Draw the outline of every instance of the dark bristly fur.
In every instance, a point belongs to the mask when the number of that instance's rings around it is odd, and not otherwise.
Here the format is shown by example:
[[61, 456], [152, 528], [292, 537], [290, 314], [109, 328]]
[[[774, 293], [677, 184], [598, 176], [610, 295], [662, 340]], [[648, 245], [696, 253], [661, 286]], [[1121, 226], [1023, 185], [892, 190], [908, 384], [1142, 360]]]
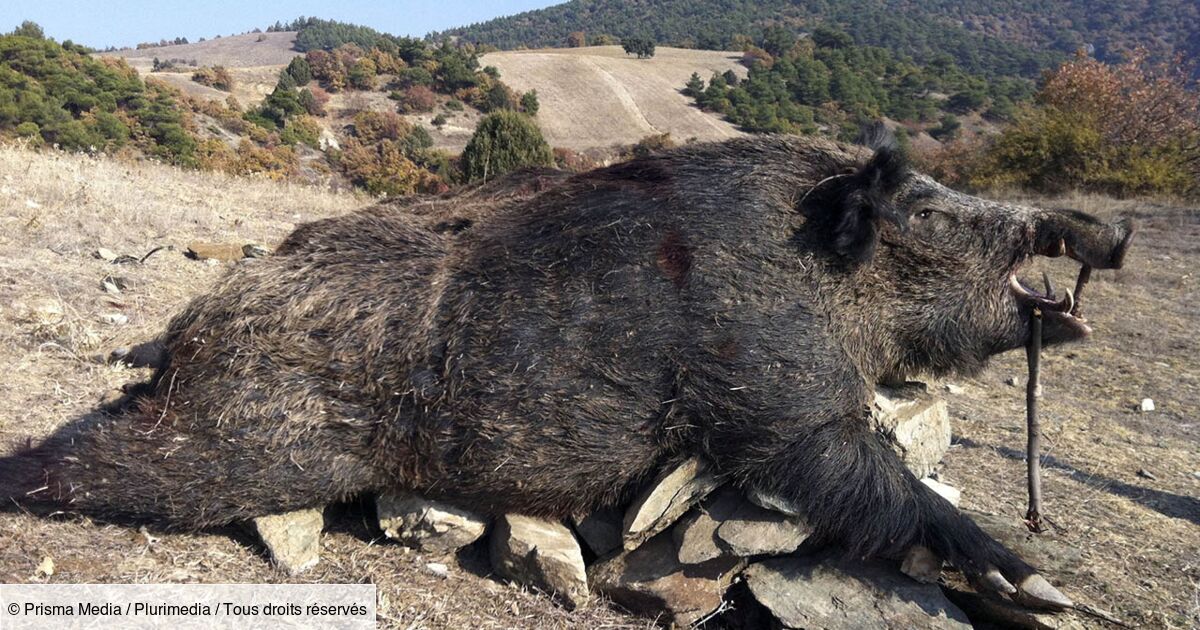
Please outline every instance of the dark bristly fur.
[[[867, 425], [871, 385], [884, 376], [974, 371], [995, 353], [1024, 346], [1028, 306], [1013, 297], [1008, 274], [1042, 247], [1047, 231], [1102, 268], [1127, 244], [1127, 225], [1099, 225], [1088, 217], [997, 204], [955, 193], [908, 169], [888, 142], [871, 151], [814, 139], [760, 137], [692, 146], [575, 176], [548, 171], [519, 174], [455, 196], [417, 198], [299, 227], [271, 258], [234, 270], [171, 322], [162, 338], [168, 358], [138, 398], [97, 424], [70, 427], [44, 443], [0, 460], [0, 492], [21, 502], [193, 528], [328, 503], [362, 492], [404, 488], [477, 510], [560, 517], [618, 503], [664, 467], [692, 454], [707, 456], [728, 480], [789, 497], [805, 507], [817, 531], [863, 554], [895, 552], [921, 542], [971, 574], [993, 565], [1014, 581], [1032, 570], [914, 478]], [[1047, 343], [1071, 340], [1078, 331], [1047, 322]]]

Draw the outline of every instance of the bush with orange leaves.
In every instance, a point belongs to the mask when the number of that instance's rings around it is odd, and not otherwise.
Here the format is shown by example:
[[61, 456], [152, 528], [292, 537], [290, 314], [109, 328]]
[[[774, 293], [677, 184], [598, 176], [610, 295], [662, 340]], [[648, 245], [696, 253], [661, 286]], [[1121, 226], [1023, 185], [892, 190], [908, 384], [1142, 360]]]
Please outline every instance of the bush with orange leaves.
[[354, 183], [366, 189], [373, 194], [390, 196], [411, 194], [415, 192], [441, 192], [447, 189], [444, 180], [416, 163], [413, 158], [417, 157], [412, 139], [417, 130], [402, 117], [393, 112], [363, 111], [354, 117], [353, 136], [342, 142], [342, 149], [334, 154], [334, 161], [344, 175]]
[[1174, 63], [1150, 63], [1143, 51], [1136, 52], [1126, 64], [1110, 65], [1081, 56], [1047, 74], [1034, 104], [1021, 109], [1013, 124], [992, 138], [959, 141], [923, 157], [930, 173], [950, 183], [976, 188], [1018, 187], [1053, 193], [1071, 189], [1089, 190], [1122, 196], [1149, 195], [1200, 196], [1200, 97], [1188, 65], [1177, 59]]

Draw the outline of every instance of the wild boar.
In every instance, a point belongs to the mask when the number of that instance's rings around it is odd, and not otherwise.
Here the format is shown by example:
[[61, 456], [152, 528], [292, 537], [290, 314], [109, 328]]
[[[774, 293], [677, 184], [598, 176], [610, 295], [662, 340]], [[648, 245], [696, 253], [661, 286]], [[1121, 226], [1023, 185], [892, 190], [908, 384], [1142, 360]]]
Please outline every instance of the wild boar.
[[997, 354], [1026, 345], [1032, 309], [1044, 311], [1046, 345], [1082, 339], [1091, 329], [1059, 301], [1025, 286], [1016, 276], [1032, 256], [1065, 254], [1098, 269], [1120, 267], [1134, 230], [1124, 219], [1107, 225], [1081, 213], [1041, 210], [961, 195], [912, 170], [887, 140], [866, 148], [781, 135], [694, 145], [577, 175], [542, 172], [515, 176], [463, 194], [391, 204], [299, 227], [273, 257], [232, 271], [173, 320], [161, 338], [166, 360], [122, 408], [99, 421], [74, 426], [0, 461], [0, 492], [30, 507], [46, 505], [115, 518], [150, 519], [175, 528], [197, 528], [324, 504], [370, 491], [408, 490], [480, 511], [563, 517], [622, 502], [656, 473], [686, 457], [703, 455], [729, 483], [781, 495], [803, 507], [818, 533], [860, 555], [898, 553], [916, 543], [929, 547], [980, 584], [1038, 605], [1065, 606], [1070, 602], [1026, 564], [910, 474], [867, 422], [874, 382], [911, 374], [971, 374]]

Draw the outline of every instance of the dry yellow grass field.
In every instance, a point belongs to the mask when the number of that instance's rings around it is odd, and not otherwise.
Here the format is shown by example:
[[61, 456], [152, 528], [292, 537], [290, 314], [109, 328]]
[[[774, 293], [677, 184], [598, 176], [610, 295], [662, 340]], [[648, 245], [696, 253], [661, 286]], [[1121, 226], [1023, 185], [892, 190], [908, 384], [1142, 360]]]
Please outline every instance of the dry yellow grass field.
[[272, 32], [268, 33], [250, 33], [210, 39], [203, 42], [138, 49], [123, 49], [99, 54], [106, 56], [123, 56], [130, 65], [144, 72], [149, 71], [155, 58], [165, 61], [173, 59], [195, 60], [199, 66], [221, 65], [228, 67], [283, 66], [300, 53], [292, 49], [297, 32]]
[[540, 106], [537, 121], [551, 146], [582, 150], [634, 143], [651, 134], [670, 133], [678, 143], [693, 138], [699, 140], [719, 140], [742, 135], [733, 125], [695, 107], [681, 91], [691, 74], [696, 71], [706, 80], [715, 72], [734, 71], [745, 77], [745, 68], [738, 63], [737, 53], [659, 47], [652, 59], [641, 59], [625, 54], [620, 46], [589, 47], [496, 52], [485, 55], [479, 60], [482, 66], [496, 66], [503, 81], [519, 91], [537, 90]]
[[[1200, 357], [1198, 275], [1200, 264], [1200, 210], [1075, 196], [1048, 202], [1107, 215], [1130, 212], [1143, 224], [1124, 271], [1097, 273], [1084, 298], [1084, 312], [1097, 330], [1093, 341], [1048, 352], [1043, 362], [1046, 512], [1062, 529], [1053, 536], [1080, 550], [1081, 560], [1071, 571], [1047, 576], [1071, 596], [1147, 628], [1183, 628], [1200, 626]], [[181, 251], [191, 240], [275, 244], [298, 222], [344, 213], [370, 203], [370, 198], [307, 187], [0, 146], [0, 405], [0, 444], [42, 436], [90, 409], [108, 393], [148, 372], [98, 363], [90, 357], [153, 336], [181, 306], [234, 264], [211, 266], [185, 258]], [[379, 585], [382, 628], [646, 628], [646, 624], [600, 603], [569, 614], [544, 598], [491, 580], [478, 546], [449, 559], [424, 556], [382, 539], [368, 506], [352, 505], [332, 508], [320, 566], [297, 579], [271, 569], [255, 539], [237, 528], [196, 534], [145, 533], [76, 516], [45, 520], [10, 511], [0, 513], [0, 580], [8, 582], [284, 582], [288, 581], [371, 582]], [[1009, 376], [1024, 377], [1023, 357], [1011, 354], [965, 385], [965, 394], [949, 397], [956, 438], [942, 473], [962, 490], [966, 507], [1019, 517], [1025, 511], [1023, 389], [1004, 384]], [[114, 265], [92, 256], [99, 247], [134, 256], [168, 245], [141, 265]], [[1045, 264], [1061, 287], [1068, 284], [1074, 269], [1063, 260]], [[117, 295], [104, 292], [100, 282], [108, 274], [125, 277], [130, 287]], [[424, 569], [431, 560], [450, 564], [449, 578], [434, 577]], [[1153, 398], [1158, 410], [1140, 414], [1135, 407], [1144, 398]], [[52, 576], [36, 570], [46, 556], [55, 562]], [[106, 317], [119, 313], [129, 318], [125, 325], [108, 324]]]

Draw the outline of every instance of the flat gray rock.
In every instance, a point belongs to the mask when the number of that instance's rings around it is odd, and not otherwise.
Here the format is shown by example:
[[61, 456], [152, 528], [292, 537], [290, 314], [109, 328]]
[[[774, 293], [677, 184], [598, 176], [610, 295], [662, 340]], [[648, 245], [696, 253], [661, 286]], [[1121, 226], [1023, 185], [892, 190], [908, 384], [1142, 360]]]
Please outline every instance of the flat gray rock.
[[500, 575], [515, 582], [537, 589], [554, 597], [571, 609], [585, 605], [589, 598], [588, 582], [581, 550], [574, 536], [563, 524], [525, 516], [510, 514], [497, 518], [492, 532], [490, 549], [493, 568]]
[[381, 528], [387, 537], [406, 545], [426, 552], [440, 554], [451, 553], [476, 541], [484, 534], [487, 524], [485, 519], [472, 513], [441, 502], [429, 500], [413, 494], [380, 494], [376, 500], [377, 516]]
[[626, 511], [623, 523], [623, 545], [626, 550], [635, 549], [643, 542], [667, 528], [683, 515], [686, 511], [716, 488], [718, 483], [705, 462], [698, 458], [691, 458], [657, 479], [645, 489]]
[[282, 514], [259, 517], [253, 520], [254, 527], [269, 552], [272, 562], [280, 569], [291, 575], [296, 575], [316, 565], [320, 558], [320, 537], [324, 524], [322, 509], [307, 509]]
[[737, 557], [722, 557], [694, 565], [684, 565], [678, 562], [673, 541], [669, 532], [662, 532], [634, 551], [626, 551], [592, 566], [589, 575], [592, 588], [633, 613], [658, 619], [661, 622], [687, 627], [702, 619], [720, 607], [725, 593], [734, 576], [746, 563]]
[[876, 430], [886, 436], [894, 449], [906, 465], [918, 478], [925, 477], [932, 473], [950, 446], [951, 434], [948, 407], [945, 401], [929, 395], [923, 384], [911, 383], [899, 388], [878, 386], [872, 409], [872, 420]]
[[859, 630], [865, 628], [927, 628], [943, 630], [969, 630], [971, 626], [965, 614], [945, 597], [938, 586], [917, 583], [887, 565], [876, 563], [860, 563], [849, 560], [793, 557], [772, 559], [752, 565], [743, 573], [752, 594], [786, 627], [813, 630]]
[[718, 538], [734, 555], [745, 557], [760, 555], [779, 555], [792, 553], [805, 541], [812, 532], [812, 528], [800, 517], [788, 516], [782, 513], [757, 506], [747, 500], [742, 500], [733, 514], [718, 526], [716, 533]]
[[734, 516], [740, 506], [745, 500], [735, 488], [726, 487], [717, 491], [693, 509], [672, 528], [672, 538], [676, 545], [678, 561], [683, 564], [699, 564], [722, 556], [731, 555], [717, 536], [717, 531], [723, 522]]

